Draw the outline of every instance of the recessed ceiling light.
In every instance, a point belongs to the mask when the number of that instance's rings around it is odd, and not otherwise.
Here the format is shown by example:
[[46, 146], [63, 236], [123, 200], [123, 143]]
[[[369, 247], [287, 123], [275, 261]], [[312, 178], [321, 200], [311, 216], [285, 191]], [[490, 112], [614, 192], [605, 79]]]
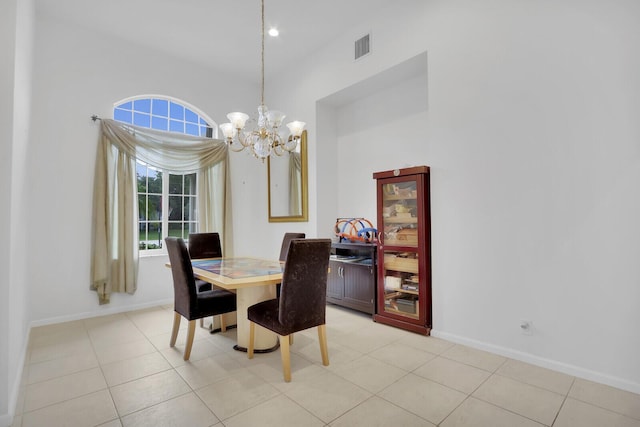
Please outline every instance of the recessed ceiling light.
[[269, 35], [273, 37], [277, 37], [279, 34], [279, 32], [277, 28], [270, 28], [268, 32]]

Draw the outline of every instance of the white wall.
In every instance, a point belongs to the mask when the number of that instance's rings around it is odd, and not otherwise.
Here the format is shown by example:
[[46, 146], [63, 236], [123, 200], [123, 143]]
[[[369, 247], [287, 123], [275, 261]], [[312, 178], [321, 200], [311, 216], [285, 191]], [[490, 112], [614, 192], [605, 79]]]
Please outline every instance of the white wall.
[[[309, 126], [311, 135], [328, 137], [310, 148], [318, 201], [335, 203], [334, 209], [317, 205], [319, 231], [332, 220], [331, 214], [373, 216], [376, 210], [371, 172], [424, 163], [432, 167], [433, 327], [437, 335], [640, 393], [640, 337], [635, 326], [640, 323], [640, 272], [637, 267], [640, 256], [639, 196], [640, 168], [640, 3], [631, 0], [593, 1], [412, 1], [406, 0], [380, 12], [380, 20], [358, 26], [323, 49], [281, 82], [279, 93], [288, 85], [307, 117], [317, 117]], [[422, 52], [428, 52], [428, 85], [422, 80], [406, 80], [336, 107], [327, 102], [387, 69], [409, 60]], [[369, 28], [374, 38], [370, 57], [354, 62], [350, 57], [354, 39]], [[533, 320], [534, 334], [526, 337], [519, 330], [520, 319]], [[370, 160], [352, 164], [353, 156], [366, 149]], [[286, 111], [296, 101], [284, 94], [279, 107]], [[353, 197], [351, 187], [371, 189]], [[407, 117], [397, 115], [404, 101]]]
[[27, 228], [26, 218], [26, 156], [30, 115], [33, 27], [33, 3], [29, 0], [19, 2], [15, 1], [3, 2], [0, 9], [0, 61], [3, 65], [0, 70], [0, 140], [4, 141], [0, 146], [0, 194], [5, 202], [0, 209], [1, 234], [6, 237], [0, 247], [0, 328], [0, 380], [0, 425], [10, 425], [19, 391], [23, 361], [25, 357], [28, 333], [28, 317], [27, 304], [28, 284], [26, 272], [26, 245], [24, 235]]
[[[141, 258], [137, 293], [133, 295], [113, 294], [111, 304], [99, 306], [97, 296], [89, 287], [93, 174], [99, 126], [89, 119], [92, 114], [111, 118], [113, 103], [129, 96], [145, 94], [162, 94], [176, 97], [200, 108], [214, 119], [222, 122], [227, 112], [234, 109], [247, 110], [254, 107], [253, 96], [257, 91], [254, 87], [224, 75], [217, 75], [200, 66], [165, 56], [66, 22], [61, 22], [38, 14], [36, 31], [33, 112], [33, 128], [28, 156], [29, 192], [28, 244], [30, 258], [38, 260], [37, 268], [30, 268], [31, 318], [35, 325], [131, 309], [174, 299], [170, 271], [164, 267], [166, 257]], [[241, 203], [243, 172], [232, 157], [233, 189]], [[246, 224], [252, 211], [238, 215]]]
[[365, 217], [375, 224], [377, 215], [375, 199], [376, 183], [372, 176], [373, 172], [430, 164], [429, 143], [419, 129], [427, 122], [427, 74], [421, 74], [415, 77], [407, 79], [336, 108], [338, 130], [336, 163], [340, 174], [340, 181], [337, 188], [337, 217]]
[[[3, 65], [0, 69], [0, 140], [4, 142], [0, 144], [0, 195], [4, 201], [11, 198], [13, 135], [14, 122], [13, 116], [15, 58], [16, 18], [16, 0], [0, 3], [0, 61]], [[8, 345], [11, 332], [11, 327], [9, 323], [9, 308], [11, 304], [11, 273], [10, 252], [11, 244], [10, 239], [3, 241], [0, 245], [0, 342], [8, 344], [0, 346], [0, 425], [6, 425], [10, 422], [9, 409], [10, 386], [11, 380], [9, 360], [16, 351]], [[10, 236], [11, 207], [3, 202], [0, 206], [0, 234], [4, 236]]]

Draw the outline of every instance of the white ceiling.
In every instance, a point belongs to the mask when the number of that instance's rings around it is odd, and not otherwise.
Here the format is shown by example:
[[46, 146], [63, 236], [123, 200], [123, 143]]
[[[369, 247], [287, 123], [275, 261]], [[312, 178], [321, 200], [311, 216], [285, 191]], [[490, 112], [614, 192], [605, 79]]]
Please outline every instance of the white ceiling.
[[[258, 82], [260, 77], [260, 43], [261, 39], [260, 0], [36, 0], [36, 11], [40, 14], [54, 16], [57, 20], [70, 21], [97, 31], [118, 36], [147, 47], [160, 49], [170, 54], [196, 61], [246, 79]], [[312, 54], [316, 50], [357, 22], [365, 21], [382, 8], [390, 5], [390, 0], [265, 0], [265, 21], [266, 31], [271, 26], [277, 26], [281, 35], [276, 39], [265, 35], [265, 72], [268, 77], [283, 67]]]

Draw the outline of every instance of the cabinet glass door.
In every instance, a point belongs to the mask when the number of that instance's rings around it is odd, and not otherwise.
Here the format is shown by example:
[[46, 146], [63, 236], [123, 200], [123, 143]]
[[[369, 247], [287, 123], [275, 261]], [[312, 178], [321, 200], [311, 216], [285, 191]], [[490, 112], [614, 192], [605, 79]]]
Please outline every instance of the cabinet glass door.
[[382, 278], [384, 279], [383, 308], [385, 312], [413, 319], [419, 319], [420, 284], [418, 250], [418, 228], [417, 183], [415, 179], [403, 181], [398, 181], [382, 184], [382, 212], [383, 232], [382, 241], [383, 247], [382, 256]]
[[404, 251], [397, 251], [385, 250], [383, 259], [384, 287], [384, 311], [392, 314], [408, 317], [412, 319], [419, 319], [419, 264], [416, 252]]
[[385, 245], [390, 246], [401, 246], [418, 247], [418, 229], [417, 184], [415, 180], [392, 183], [383, 184], [382, 191], [383, 198], [382, 207], [383, 231], [383, 240]]

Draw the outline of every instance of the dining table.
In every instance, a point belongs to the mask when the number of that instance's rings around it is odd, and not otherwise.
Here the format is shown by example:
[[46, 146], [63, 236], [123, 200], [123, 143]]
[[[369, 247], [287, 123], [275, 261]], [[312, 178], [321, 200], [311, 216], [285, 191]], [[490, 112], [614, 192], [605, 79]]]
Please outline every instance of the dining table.
[[[234, 349], [245, 352], [249, 343], [249, 322], [247, 316], [247, 310], [250, 306], [262, 301], [276, 298], [276, 285], [282, 281], [283, 265], [280, 261], [248, 257], [224, 257], [220, 258], [200, 259], [192, 260], [193, 273], [196, 278], [206, 281], [217, 287], [237, 293], [237, 341]], [[263, 353], [276, 350], [279, 346], [277, 335], [271, 331], [256, 325], [254, 341], [254, 351]]]

